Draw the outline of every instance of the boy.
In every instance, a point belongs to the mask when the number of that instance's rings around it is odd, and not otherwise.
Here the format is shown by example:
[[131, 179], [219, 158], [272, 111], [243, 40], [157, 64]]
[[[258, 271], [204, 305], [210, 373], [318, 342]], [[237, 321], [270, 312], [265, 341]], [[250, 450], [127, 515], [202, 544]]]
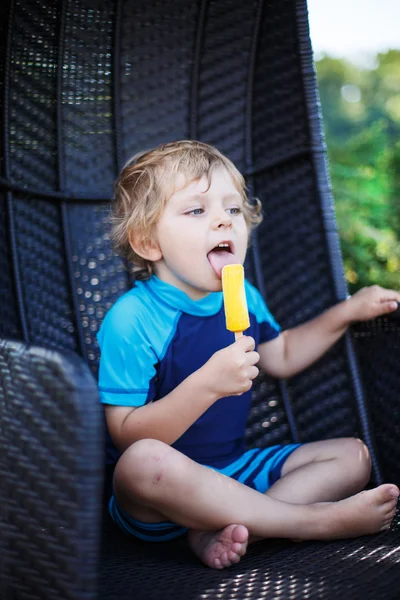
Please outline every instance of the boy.
[[310, 365], [335, 343], [353, 320], [371, 319], [397, 309], [400, 293], [375, 286], [363, 289], [311, 321], [282, 333], [255, 288], [245, 282], [251, 325], [245, 336], [235, 341], [225, 327], [221, 287], [221, 271], [224, 264], [244, 262], [251, 227], [259, 222], [259, 205], [251, 206], [246, 197], [244, 180], [231, 162], [214, 148], [192, 140], [166, 144], [144, 154], [124, 168], [116, 184], [113, 220], [113, 239], [118, 250], [140, 270], [135, 287], [120, 298], [106, 316], [98, 336], [101, 352], [99, 385], [110, 435], [121, 455], [115, 467], [110, 512], [116, 524], [126, 533], [148, 540], [170, 539], [188, 531], [189, 546], [205, 564], [218, 570], [241, 560], [249, 542], [268, 536], [307, 539], [331, 539], [371, 534], [389, 528], [400, 491], [391, 483], [360, 493], [370, 478], [370, 460], [365, 445], [357, 439], [332, 440], [244, 451], [244, 430], [250, 405], [252, 380], [258, 375], [258, 365], [271, 376], [288, 378]]

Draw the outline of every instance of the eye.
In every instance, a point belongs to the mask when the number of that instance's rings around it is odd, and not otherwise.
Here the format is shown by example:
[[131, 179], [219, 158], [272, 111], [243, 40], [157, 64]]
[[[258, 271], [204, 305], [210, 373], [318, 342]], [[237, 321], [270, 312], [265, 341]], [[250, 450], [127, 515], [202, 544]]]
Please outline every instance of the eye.
[[240, 208], [238, 207], [231, 207], [226, 210], [232, 215], [237, 215], [241, 213], [242, 212]]
[[204, 209], [200, 207], [191, 210], [185, 213], [185, 214], [192, 215], [196, 216], [199, 215], [203, 214], [204, 210]]

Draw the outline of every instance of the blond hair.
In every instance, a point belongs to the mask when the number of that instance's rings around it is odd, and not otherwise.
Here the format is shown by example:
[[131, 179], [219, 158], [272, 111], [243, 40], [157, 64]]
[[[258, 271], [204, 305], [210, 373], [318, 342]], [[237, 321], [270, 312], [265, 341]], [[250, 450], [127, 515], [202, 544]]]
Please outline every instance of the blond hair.
[[210, 185], [211, 175], [215, 169], [223, 167], [228, 171], [243, 200], [243, 214], [249, 230], [258, 225], [262, 218], [260, 201], [255, 198], [253, 204], [249, 202], [246, 193], [245, 180], [232, 162], [215, 148], [207, 144], [197, 141], [186, 140], [163, 144], [152, 150], [135, 155], [124, 167], [115, 183], [111, 218], [112, 224], [111, 235], [116, 251], [131, 263], [137, 278], [146, 279], [154, 272], [152, 263], [137, 254], [131, 246], [130, 241], [135, 231], [140, 231], [143, 242], [151, 239], [155, 227], [169, 198], [173, 195], [178, 174], [183, 174], [185, 181], [185, 185], [206, 175]]

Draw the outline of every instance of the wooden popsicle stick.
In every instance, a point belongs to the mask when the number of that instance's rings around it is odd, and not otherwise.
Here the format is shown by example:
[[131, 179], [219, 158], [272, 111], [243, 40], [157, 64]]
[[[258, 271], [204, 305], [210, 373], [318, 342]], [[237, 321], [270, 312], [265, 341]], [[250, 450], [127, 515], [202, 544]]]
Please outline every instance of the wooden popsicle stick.
[[243, 337], [243, 332], [236, 332], [234, 333], [235, 337], [235, 341], [242, 337]]

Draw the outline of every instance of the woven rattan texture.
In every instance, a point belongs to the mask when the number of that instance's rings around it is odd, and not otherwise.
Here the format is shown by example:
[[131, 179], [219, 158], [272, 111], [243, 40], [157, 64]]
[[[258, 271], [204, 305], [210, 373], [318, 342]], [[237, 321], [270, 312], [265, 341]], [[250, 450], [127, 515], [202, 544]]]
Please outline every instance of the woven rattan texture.
[[[261, 372], [253, 383], [252, 394], [252, 405], [247, 424], [246, 435], [247, 446], [250, 447], [258, 446], [258, 447], [281, 443], [292, 443], [294, 440], [289, 424], [278, 381], [265, 375]], [[248, 250], [245, 266], [246, 277], [252, 284], [257, 286], [257, 278], [254, 261], [254, 248], [252, 247]]]
[[205, 25], [201, 31], [202, 51], [198, 67], [198, 86], [196, 135], [208, 142], [215, 145], [233, 160], [240, 170], [245, 170], [247, 98], [250, 60], [257, 10], [257, 3], [253, 1], [240, 3], [229, 0], [225, 3], [209, 2], [205, 18]]
[[112, 113], [112, 46], [115, 4], [106, 0], [102, 0], [88, 5], [78, 0], [71, 0], [66, 6], [64, 26], [61, 32], [63, 44], [61, 96], [62, 144], [61, 148], [64, 185], [68, 190], [85, 194], [109, 195], [112, 183], [116, 174], [115, 150]]
[[121, 24], [119, 85], [123, 160], [128, 160], [134, 153], [151, 148], [160, 143], [188, 137], [191, 83], [191, 75], [195, 37], [196, 18], [198, 10], [197, 3], [180, 0], [169, 3], [166, 10], [163, 0], [157, 0], [152, 2], [128, 0], [122, 4]]
[[[269, 305], [273, 313], [284, 328], [295, 326], [320, 313], [335, 302], [326, 247], [324, 241], [319, 203], [312, 182], [309, 162], [304, 157], [294, 158], [284, 167], [270, 169], [268, 173], [258, 176], [256, 180], [256, 193], [262, 201], [265, 217], [258, 231], [259, 249]], [[351, 388], [345, 365], [343, 349], [339, 344], [311, 369], [293, 378], [289, 384], [301, 440], [306, 440], [355, 434], [357, 427], [353, 410]]]
[[189, 550], [185, 539], [167, 544], [149, 544], [128, 539], [121, 533], [111, 535], [112, 522], [105, 523], [100, 584], [100, 600], [128, 599], [134, 597], [138, 600], [163, 600], [170, 597], [179, 600], [243, 600], [249, 598], [271, 600], [336, 600], [340, 598], [347, 600], [398, 600], [398, 564], [400, 560], [400, 526], [398, 515], [390, 532], [375, 536], [335, 542], [294, 543], [273, 540], [258, 543], [250, 547], [246, 556], [239, 564], [223, 571], [211, 571], [199, 563]]
[[271, 445], [282, 443], [291, 443], [294, 441], [281, 395], [277, 382], [261, 374], [260, 374], [253, 386], [252, 408], [249, 415], [246, 433], [247, 443], [248, 447], [264, 447]]
[[289, 0], [277, 3], [264, 3], [254, 77], [254, 94], [252, 128], [253, 152], [253, 168], [257, 170], [291, 156], [304, 151], [309, 147], [309, 138], [305, 108], [302, 98], [303, 92], [302, 88], [303, 82], [298, 57], [297, 39], [293, 27], [295, 17], [296, 3]]
[[110, 227], [109, 218], [109, 205], [96, 207], [90, 206], [69, 206], [69, 219], [68, 224], [70, 231], [71, 248], [73, 269], [73, 280], [77, 297], [77, 306], [84, 336], [84, 342], [88, 352], [87, 357], [93, 372], [97, 372], [99, 353], [98, 345], [95, 337], [101, 322], [107, 310], [113, 305], [116, 300], [128, 287], [128, 272], [120, 258], [113, 252], [109, 236]]
[[[8, 24], [9, 8], [7, 2], [0, 4], [0, 72], [4, 74], [7, 67], [7, 46]], [[5, 97], [5, 76], [3, 75], [0, 79], [0, 114], [4, 114], [6, 98]], [[4, 156], [6, 147], [5, 140], [5, 130], [7, 126], [4, 119], [0, 119], [0, 146], [3, 157]], [[4, 157], [0, 165], [0, 172], [3, 177], [7, 175]]]
[[10, 173], [14, 180], [41, 189], [54, 189], [57, 185], [57, 146], [54, 134], [54, 125], [56, 117], [56, 73], [58, 41], [57, 36], [57, 2], [54, 0], [40, 5], [33, 1], [24, 3], [14, 2], [12, 26], [12, 42], [11, 46], [9, 115], [10, 125]]
[[365, 323], [360, 323], [353, 327], [353, 334], [355, 338], [368, 400], [368, 408], [371, 416], [380, 459], [382, 464], [385, 479], [400, 484], [399, 466], [400, 462], [400, 450], [399, 446], [400, 432], [400, 409], [399, 405], [400, 367], [400, 319], [382, 318], [373, 322]]
[[21, 278], [21, 285], [23, 304], [28, 325], [28, 339], [36, 344], [47, 346], [76, 350], [77, 348], [73, 334], [74, 328], [74, 320], [70, 303], [68, 284], [65, 275], [65, 253], [59, 206], [43, 201], [17, 199], [13, 197], [14, 224], [17, 248], [16, 260], [18, 261]]
[[12, 267], [9, 232], [9, 225], [6, 195], [0, 191], [0, 239], [2, 242], [2, 251], [0, 254], [0, 306], [2, 307], [0, 313], [0, 330], [5, 337], [13, 339], [20, 339], [22, 335], [19, 319], [17, 306], [15, 302], [15, 294]]
[[103, 453], [101, 448], [102, 432], [102, 421], [95, 382], [86, 365], [74, 357], [33, 348], [29, 350], [19, 343], [3, 343], [0, 347], [0, 366], [3, 384], [0, 390], [2, 409], [0, 413], [1, 428], [0, 447], [2, 458], [0, 465], [2, 505], [7, 506], [6, 552], [0, 579], [0, 597], [6, 600], [10, 598], [39, 598], [43, 600], [91, 598], [96, 576], [101, 509], [100, 499]]
[[[9, 196], [5, 190], [0, 190], [0, 239], [2, 243], [2, 251], [0, 257], [0, 304], [2, 308], [0, 312], [0, 329], [6, 337], [19, 339], [22, 335], [17, 306], [15, 302], [15, 292], [13, 278], [11, 243], [9, 228]], [[8, 2], [3, 2], [0, 7], [0, 72], [5, 73], [8, 61], [7, 50], [7, 42], [9, 10]], [[9, 127], [9, 122], [4, 119], [0, 119], [0, 146], [3, 159], [0, 163], [0, 172], [3, 177], [9, 176], [9, 153], [7, 143]], [[0, 114], [5, 114], [6, 105], [5, 80], [3, 76], [0, 80]]]

